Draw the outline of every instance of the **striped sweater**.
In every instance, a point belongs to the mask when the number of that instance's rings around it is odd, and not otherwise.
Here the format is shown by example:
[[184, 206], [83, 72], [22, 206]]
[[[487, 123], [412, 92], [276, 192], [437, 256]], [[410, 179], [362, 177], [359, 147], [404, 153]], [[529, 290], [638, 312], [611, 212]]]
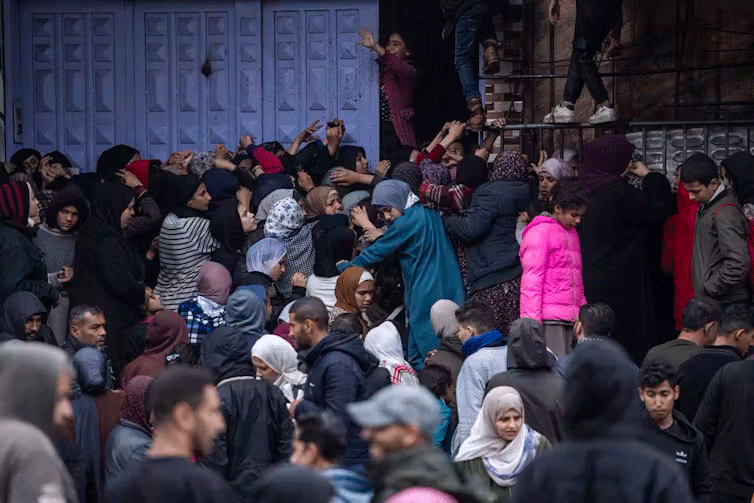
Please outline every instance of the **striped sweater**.
[[197, 283], [200, 267], [220, 245], [209, 232], [210, 220], [199, 217], [180, 218], [171, 212], [164, 220], [159, 237], [160, 271], [155, 292], [161, 296], [163, 306], [169, 310], [176, 310], [181, 303], [195, 298], [197, 293]]

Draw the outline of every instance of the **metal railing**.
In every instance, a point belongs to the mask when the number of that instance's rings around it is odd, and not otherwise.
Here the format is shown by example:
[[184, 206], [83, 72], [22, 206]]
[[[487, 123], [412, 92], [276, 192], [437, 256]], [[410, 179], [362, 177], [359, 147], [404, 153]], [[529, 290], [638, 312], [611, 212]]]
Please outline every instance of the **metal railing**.
[[[620, 129], [642, 154], [649, 168], [663, 173], [670, 178], [674, 177], [677, 167], [690, 155], [697, 152], [703, 152], [718, 162], [738, 152], [747, 151], [754, 155], [754, 120], [733, 120], [729, 121], [645, 121], [622, 124]], [[616, 124], [604, 124], [598, 125], [575, 123], [563, 124], [513, 124], [504, 126], [506, 131], [514, 131], [518, 133], [521, 151], [528, 154], [533, 159], [539, 158], [537, 153], [541, 148], [550, 153], [563, 153], [564, 149], [571, 148], [581, 153], [585, 142], [606, 133], [615, 132]]]

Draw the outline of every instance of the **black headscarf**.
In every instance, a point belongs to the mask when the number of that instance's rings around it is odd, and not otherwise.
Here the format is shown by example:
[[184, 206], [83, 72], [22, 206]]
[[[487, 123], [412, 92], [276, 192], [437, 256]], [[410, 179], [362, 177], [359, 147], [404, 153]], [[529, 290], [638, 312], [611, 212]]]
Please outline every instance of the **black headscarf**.
[[121, 227], [121, 215], [135, 197], [135, 193], [133, 189], [121, 183], [108, 183], [98, 185], [94, 190], [92, 198], [92, 218], [98, 222], [114, 229], [120, 234], [122, 230]]
[[348, 218], [344, 215], [323, 215], [311, 233], [315, 249], [315, 261], [313, 271], [316, 276], [323, 277], [333, 277], [341, 275], [336, 265], [339, 260], [352, 260], [355, 238], [355, 232], [348, 227]]
[[83, 193], [79, 187], [72, 183], [69, 183], [61, 190], [54, 195], [45, 213], [45, 220], [48, 226], [52, 229], [57, 229], [57, 213], [67, 206], [75, 206], [79, 212], [79, 219], [77, 224], [72, 228], [70, 232], [78, 230], [85, 222], [89, 214], [89, 210]]
[[115, 172], [125, 169], [126, 165], [130, 162], [134, 155], [140, 153], [136, 149], [127, 145], [119, 144], [105, 151], [98, 157], [96, 168], [96, 173], [101, 180], [107, 180], [111, 178]]
[[475, 189], [482, 184], [487, 182], [487, 175], [486, 162], [475, 155], [467, 155], [458, 164], [456, 179], [456, 183]]
[[251, 500], [260, 503], [298, 503], [304, 501], [311, 503], [328, 503], [335, 494], [333, 487], [327, 479], [310, 468], [302, 466], [289, 464], [281, 464], [267, 471], [256, 481], [253, 487]]
[[754, 203], [754, 156], [747, 152], [739, 152], [723, 160], [720, 164], [725, 168], [733, 182], [733, 186], [735, 194], [740, 204]]
[[392, 179], [403, 181], [408, 184], [414, 194], [418, 194], [420, 186], [423, 180], [422, 172], [416, 163], [408, 161], [398, 164], [393, 170], [391, 176]]
[[179, 217], [184, 218], [195, 216], [202, 216], [206, 217], [205, 212], [200, 212], [187, 207], [187, 203], [192, 199], [201, 182], [198, 176], [192, 173], [185, 175], [177, 175], [168, 171], [161, 171], [150, 183], [150, 192], [154, 193], [161, 208], [167, 212], [173, 212]]
[[210, 227], [211, 234], [220, 242], [221, 246], [212, 256], [212, 260], [222, 264], [232, 273], [238, 260], [244, 255], [242, 250], [244, 246], [245, 236], [238, 211], [236, 199], [227, 199], [221, 202], [211, 216]]
[[13, 174], [18, 173], [24, 173], [25, 171], [23, 166], [23, 162], [29, 157], [34, 156], [41, 160], [41, 153], [35, 149], [27, 148], [18, 150], [10, 159], [10, 162], [15, 165], [15, 170], [14, 168]]
[[212, 198], [212, 207], [218, 207], [220, 203], [228, 199], [234, 199], [237, 191], [240, 187], [240, 183], [238, 177], [233, 173], [227, 170], [219, 168], [211, 168], [202, 175], [201, 180], [204, 182], [208, 192]]

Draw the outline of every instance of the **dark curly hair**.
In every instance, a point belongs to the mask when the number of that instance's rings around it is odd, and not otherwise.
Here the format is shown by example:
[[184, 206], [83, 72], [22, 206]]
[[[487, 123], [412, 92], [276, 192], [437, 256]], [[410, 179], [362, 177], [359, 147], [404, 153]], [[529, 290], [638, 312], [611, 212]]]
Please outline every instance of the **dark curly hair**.
[[584, 208], [588, 206], [588, 194], [577, 178], [564, 178], [557, 183], [554, 187], [551, 202], [552, 207], [558, 206], [562, 210], [566, 211]]

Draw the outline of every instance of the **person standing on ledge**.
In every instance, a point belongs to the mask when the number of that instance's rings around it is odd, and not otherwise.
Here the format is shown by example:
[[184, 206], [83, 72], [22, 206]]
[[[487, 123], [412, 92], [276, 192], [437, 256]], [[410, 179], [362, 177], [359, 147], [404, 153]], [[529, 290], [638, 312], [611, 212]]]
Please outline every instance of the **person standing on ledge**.
[[[605, 53], [609, 58], [620, 50], [620, 36], [622, 20], [622, 0], [576, 0], [576, 18], [572, 50], [564, 93], [564, 100], [543, 118], [545, 123], [565, 123], [572, 122], [574, 117], [574, 105], [579, 98], [585, 84], [599, 108], [589, 119], [589, 123], [594, 124], [613, 122], [617, 119], [614, 105], [609, 98], [608, 92], [603, 83], [594, 60], [595, 53], [600, 49], [606, 36], [609, 42]], [[556, 25], [560, 19], [560, 0], [550, 0], [548, 13], [551, 24]]]

